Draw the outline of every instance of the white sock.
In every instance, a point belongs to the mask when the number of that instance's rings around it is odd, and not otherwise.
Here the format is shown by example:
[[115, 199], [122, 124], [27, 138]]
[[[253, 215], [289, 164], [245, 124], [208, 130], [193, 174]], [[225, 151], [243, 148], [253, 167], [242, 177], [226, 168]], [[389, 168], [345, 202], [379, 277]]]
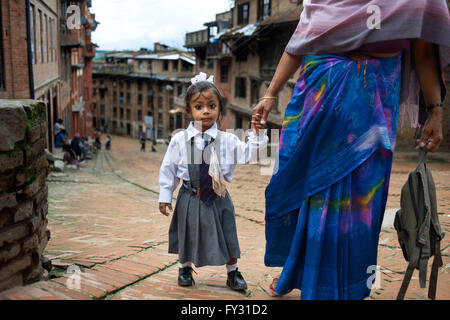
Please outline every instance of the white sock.
[[181, 268], [188, 267], [192, 267], [192, 262], [188, 261], [182, 264], [180, 262], [180, 266]]
[[227, 264], [226, 265], [227, 273], [228, 273], [237, 269], [238, 267], [238, 263], [236, 263], [231, 265]]

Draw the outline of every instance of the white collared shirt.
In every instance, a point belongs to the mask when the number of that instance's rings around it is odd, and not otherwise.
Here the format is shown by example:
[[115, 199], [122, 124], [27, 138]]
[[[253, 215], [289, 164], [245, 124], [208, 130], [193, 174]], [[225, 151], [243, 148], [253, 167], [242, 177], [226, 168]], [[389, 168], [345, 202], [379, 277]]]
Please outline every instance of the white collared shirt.
[[233, 177], [235, 168], [237, 164], [245, 164], [251, 162], [256, 162], [258, 151], [268, 144], [268, 139], [265, 129], [259, 136], [254, 134], [252, 130], [246, 131], [249, 138], [247, 143], [240, 140], [238, 136], [230, 132], [219, 131], [216, 123], [209, 129], [204, 132], [202, 137], [202, 132], [195, 128], [192, 121], [186, 130], [182, 130], [174, 135], [171, 140], [160, 168], [159, 181], [160, 189], [159, 202], [171, 203], [173, 191], [176, 189], [181, 179], [185, 181], [189, 181], [188, 163], [186, 146], [186, 142], [194, 136], [194, 142], [197, 149], [202, 150], [204, 146], [204, 140], [210, 141], [211, 137], [216, 140], [219, 133], [221, 134], [220, 139], [220, 151], [218, 150], [219, 156], [220, 168], [224, 177], [227, 182], [231, 182]]

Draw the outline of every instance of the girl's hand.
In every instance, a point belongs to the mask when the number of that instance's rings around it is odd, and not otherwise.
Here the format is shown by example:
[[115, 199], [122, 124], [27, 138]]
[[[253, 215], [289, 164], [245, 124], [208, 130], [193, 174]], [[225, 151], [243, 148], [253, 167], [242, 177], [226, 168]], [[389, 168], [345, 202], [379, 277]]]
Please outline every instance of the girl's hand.
[[166, 216], [169, 216], [169, 212], [166, 211], [167, 207], [169, 208], [170, 212], [172, 212], [173, 211], [171, 203], [159, 203], [159, 209], [162, 214]]
[[417, 148], [421, 148], [427, 146], [427, 150], [430, 152], [436, 152], [440, 145], [443, 140], [442, 125], [442, 107], [437, 107], [431, 110], [428, 118], [423, 127], [422, 132], [421, 139], [417, 140], [418, 144]]
[[264, 128], [269, 114], [275, 105], [275, 101], [271, 99], [265, 99], [263, 100], [262, 100], [253, 108], [252, 113], [252, 129], [254, 129], [259, 136], [259, 130], [260, 130]]

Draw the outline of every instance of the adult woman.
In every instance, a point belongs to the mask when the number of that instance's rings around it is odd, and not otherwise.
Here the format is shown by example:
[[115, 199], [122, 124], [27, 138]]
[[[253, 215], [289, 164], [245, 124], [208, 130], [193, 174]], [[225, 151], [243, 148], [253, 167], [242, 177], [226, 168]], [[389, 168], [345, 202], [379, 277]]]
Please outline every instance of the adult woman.
[[[418, 82], [429, 112], [419, 143], [435, 153], [442, 140], [442, 103], [446, 89], [438, 74], [450, 62], [450, 20], [445, 0], [409, 2], [405, 0], [392, 1], [386, 0], [365, 1], [345, 0], [304, 0], [304, 9], [298, 26], [287, 46], [265, 96], [254, 109], [252, 120], [261, 129], [274, 105], [273, 100], [286, 82], [300, 66], [300, 73], [291, 101], [287, 107], [280, 139], [277, 170], [266, 190], [266, 246], [265, 265], [270, 266], [284, 266], [275, 289], [275, 294], [284, 294], [295, 287], [301, 289], [301, 299], [362, 299], [370, 295], [369, 267], [376, 265], [378, 239], [387, 198], [391, 166], [400, 111], [401, 124], [409, 116], [416, 115], [419, 95]], [[417, 117], [412, 117], [412, 122], [417, 124]], [[411, 59], [415, 66], [414, 72], [410, 64]], [[375, 18], [370, 12], [380, 13]], [[368, 22], [375, 22], [375, 28]]]

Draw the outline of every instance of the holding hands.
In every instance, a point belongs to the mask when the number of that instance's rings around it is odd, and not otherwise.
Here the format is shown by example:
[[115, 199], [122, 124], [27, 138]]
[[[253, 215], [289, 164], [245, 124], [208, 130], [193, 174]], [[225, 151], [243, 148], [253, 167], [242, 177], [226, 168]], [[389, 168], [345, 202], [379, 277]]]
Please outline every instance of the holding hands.
[[251, 127], [256, 135], [260, 135], [260, 130], [264, 129], [267, 121], [268, 116], [271, 111], [275, 105], [275, 97], [263, 97], [257, 105], [253, 108], [252, 113]]

